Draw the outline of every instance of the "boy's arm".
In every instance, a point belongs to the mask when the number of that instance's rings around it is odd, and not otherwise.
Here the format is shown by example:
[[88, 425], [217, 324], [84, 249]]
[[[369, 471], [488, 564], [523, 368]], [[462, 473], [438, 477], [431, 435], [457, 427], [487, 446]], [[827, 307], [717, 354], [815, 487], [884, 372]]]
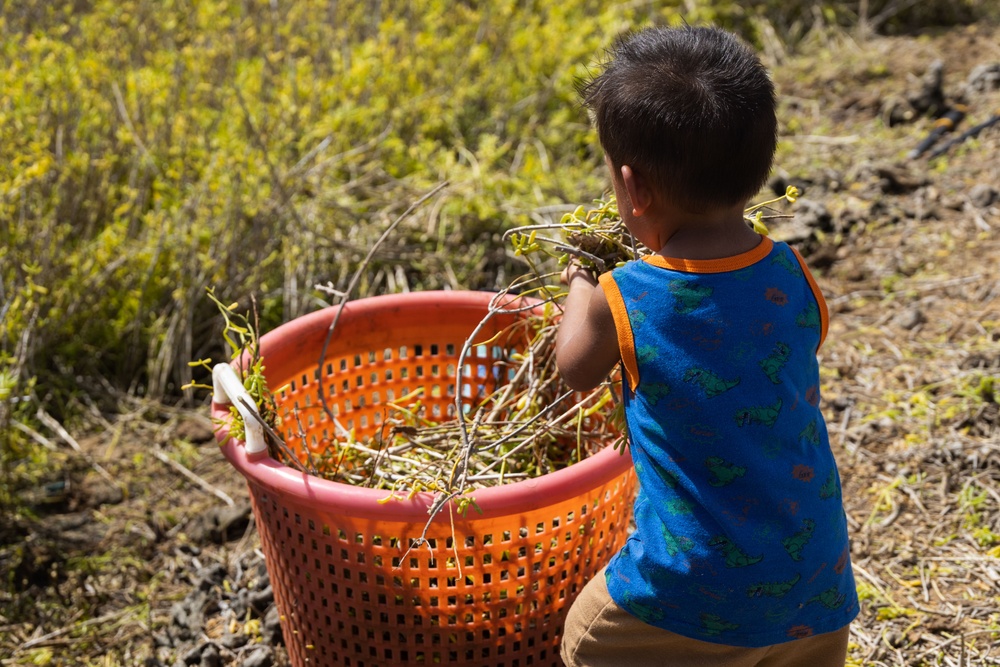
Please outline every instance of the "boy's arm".
[[564, 274], [564, 280], [569, 284], [569, 292], [564, 307], [564, 313], [557, 332], [556, 345], [556, 360], [559, 373], [569, 387], [582, 391], [590, 390], [603, 382], [620, 358], [616, 331], [611, 309], [602, 290], [589, 272], [571, 263]]

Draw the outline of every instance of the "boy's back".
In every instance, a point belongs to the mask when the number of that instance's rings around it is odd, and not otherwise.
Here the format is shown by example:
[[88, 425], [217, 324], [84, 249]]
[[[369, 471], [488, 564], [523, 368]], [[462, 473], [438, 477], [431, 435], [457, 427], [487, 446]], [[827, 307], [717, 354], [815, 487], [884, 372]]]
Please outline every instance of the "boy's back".
[[826, 331], [826, 305], [797, 254], [786, 245], [764, 240], [749, 253], [721, 260], [683, 261], [657, 256], [630, 263], [602, 277], [601, 283], [613, 314], [625, 373], [624, 392], [630, 446], [641, 487], [635, 510], [636, 531], [606, 569], [610, 596], [623, 608], [648, 623], [690, 637], [742, 646], [763, 646], [843, 628], [857, 612], [838, 474], [820, 409], [816, 352]]

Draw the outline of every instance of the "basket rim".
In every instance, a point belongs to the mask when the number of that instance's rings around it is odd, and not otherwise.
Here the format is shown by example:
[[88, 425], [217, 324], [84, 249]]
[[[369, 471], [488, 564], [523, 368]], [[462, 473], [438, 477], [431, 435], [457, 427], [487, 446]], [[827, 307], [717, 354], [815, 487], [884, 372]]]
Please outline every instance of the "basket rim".
[[[426, 522], [429, 511], [439, 493], [420, 492], [410, 497], [397, 494], [390, 502], [385, 502], [391, 494], [386, 490], [358, 487], [313, 476], [286, 466], [267, 456], [255, 461], [249, 458], [241, 442], [231, 438], [222, 448], [223, 455], [250, 483], [263, 488], [292, 503], [330, 510], [353, 517], [405, 522]], [[572, 499], [599, 487], [628, 472], [632, 467], [631, 457], [609, 446], [584, 460], [566, 468], [537, 477], [500, 486], [472, 490], [467, 494], [474, 499], [479, 511], [466, 512], [466, 519], [487, 519], [534, 511]], [[435, 520], [449, 521], [449, 512], [443, 512]]]
[[[390, 491], [360, 487], [307, 474], [284, 465], [267, 455], [252, 457], [246, 453], [243, 441], [230, 437], [228, 426], [230, 418], [229, 405], [211, 402], [211, 418], [219, 425], [215, 431], [223, 456], [252, 484], [266, 488], [279, 497], [300, 504], [335, 510], [354, 517], [411, 522], [426, 522], [430, 508], [440, 493], [421, 492], [408, 496], [400, 494], [387, 503]], [[541, 476], [494, 487], [475, 489], [467, 494], [474, 498], [479, 511], [467, 512], [466, 519], [483, 519], [533, 511], [577, 497], [628, 472], [632, 466], [631, 457], [607, 445], [602, 450], [575, 464]], [[367, 316], [387, 308], [421, 309], [430, 303], [477, 307], [486, 306], [497, 293], [488, 292], [440, 290], [367, 297], [316, 311], [287, 322], [260, 337], [262, 349], [268, 341], [288, 337], [330, 322], [339, 308], [345, 308], [341, 317]], [[434, 520], [450, 520], [448, 512], [441, 512]]]

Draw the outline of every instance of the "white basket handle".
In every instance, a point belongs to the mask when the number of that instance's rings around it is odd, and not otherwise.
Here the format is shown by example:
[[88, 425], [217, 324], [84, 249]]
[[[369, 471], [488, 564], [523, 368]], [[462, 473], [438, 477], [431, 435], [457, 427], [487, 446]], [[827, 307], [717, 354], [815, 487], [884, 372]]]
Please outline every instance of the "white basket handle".
[[262, 427], [258, 420], [256, 404], [244, 387], [242, 382], [231, 365], [226, 363], [219, 363], [214, 366], [212, 374], [213, 380], [213, 401], [218, 404], [234, 404], [243, 418], [245, 430], [245, 451], [250, 456], [266, 453], [267, 449]]

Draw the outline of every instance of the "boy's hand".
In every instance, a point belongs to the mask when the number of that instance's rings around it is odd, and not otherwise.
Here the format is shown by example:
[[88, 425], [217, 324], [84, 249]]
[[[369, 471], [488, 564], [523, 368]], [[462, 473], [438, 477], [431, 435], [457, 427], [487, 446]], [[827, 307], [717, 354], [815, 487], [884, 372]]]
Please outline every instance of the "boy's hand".
[[575, 260], [571, 258], [565, 269], [561, 272], [560, 281], [563, 284], [570, 285], [576, 277], [584, 277], [589, 284], [596, 285], [598, 281], [594, 277], [590, 270], [578, 264]]

